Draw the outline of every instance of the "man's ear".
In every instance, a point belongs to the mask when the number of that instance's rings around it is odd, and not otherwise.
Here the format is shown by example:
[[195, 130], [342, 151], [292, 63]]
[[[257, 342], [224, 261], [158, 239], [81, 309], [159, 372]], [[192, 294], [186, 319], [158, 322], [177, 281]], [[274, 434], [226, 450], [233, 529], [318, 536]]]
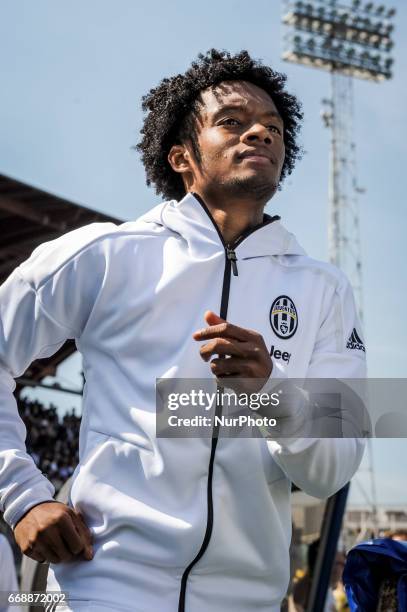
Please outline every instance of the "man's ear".
[[190, 156], [186, 146], [183, 144], [172, 145], [167, 158], [169, 163], [174, 171], [178, 173], [184, 174], [191, 171]]

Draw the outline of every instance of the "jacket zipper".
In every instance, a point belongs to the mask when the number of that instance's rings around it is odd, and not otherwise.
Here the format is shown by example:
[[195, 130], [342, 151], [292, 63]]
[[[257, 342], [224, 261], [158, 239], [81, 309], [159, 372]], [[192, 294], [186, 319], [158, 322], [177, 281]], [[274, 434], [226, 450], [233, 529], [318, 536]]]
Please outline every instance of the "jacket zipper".
[[230, 248], [230, 245], [227, 245], [226, 250], [226, 254], [227, 260], [228, 258], [231, 263], [233, 274], [234, 276], [238, 276], [237, 259], [236, 254], [234, 250]]
[[[209, 544], [213, 528], [213, 495], [212, 490], [213, 472], [215, 455], [218, 439], [219, 425], [215, 425], [213, 432], [210, 457], [208, 470], [207, 491], [207, 523], [204, 537], [200, 549], [195, 557], [187, 567], [182, 575], [179, 600], [178, 612], [185, 612], [185, 603], [187, 583], [189, 575], [192, 569], [203, 556]], [[218, 234], [225, 251], [225, 264], [222, 289], [220, 313], [220, 317], [226, 320], [228, 308], [230, 290], [231, 270], [234, 276], [238, 276], [237, 257], [234, 249], [249, 235], [258, 229], [261, 226], [257, 226], [248, 230], [241, 235], [231, 244], [226, 244], [220, 231], [208, 208], [200, 197], [194, 193], [194, 197], [199, 201], [212, 222]], [[215, 415], [220, 417], [222, 413], [222, 408], [221, 404], [216, 404]], [[276, 220], [276, 217], [271, 217], [261, 227]], [[222, 392], [223, 388], [217, 387]]]

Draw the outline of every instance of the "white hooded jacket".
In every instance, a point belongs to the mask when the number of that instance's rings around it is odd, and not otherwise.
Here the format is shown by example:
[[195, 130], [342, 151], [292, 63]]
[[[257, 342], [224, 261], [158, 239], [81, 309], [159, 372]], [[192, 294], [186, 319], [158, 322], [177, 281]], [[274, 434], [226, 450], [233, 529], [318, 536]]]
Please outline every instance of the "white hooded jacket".
[[[310, 494], [322, 498], [332, 495], [351, 479], [363, 456], [363, 442], [357, 439], [157, 438], [155, 428], [155, 380], [160, 377], [211, 378], [210, 365], [202, 360], [193, 332], [204, 327], [203, 312], [210, 309], [237, 325], [260, 332], [273, 355], [272, 376], [359, 378], [365, 377], [365, 351], [347, 342], [355, 329], [361, 337], [352, 291], [346, 278], [337, 267], [309, 258], [294, 238], [275, 217], [239, 238], [229, 253], [204, 203], [190, 193], [182, 201], [162, 203], [136, 221], [118, 225], [106, 223], [88, 225], [38, 247], [27, 261], [17, 268], [0, 289], [0, 508], [12, 528], [29, 508], [53, 497], [53, 488], [25, 451], [25, 431], [13, 396], [14, 382], [36, 358], [53, 355], [68, 338], [74, 338], [82, 356], [86, 381], [80, 437], [80, 462], [74, 474], [69, 504], [82, 512], [94, 538], [94, 559], [50, 565], [48, 589], [68, 591], [72, 610], [92, 611], [171, 612], [246, 612], [250, 610], [277, 612], [288, 585], [291, 526], [290, 498], [291, 481]], [[286, 319], [277, 306], [288, 303], [295, 315]]]

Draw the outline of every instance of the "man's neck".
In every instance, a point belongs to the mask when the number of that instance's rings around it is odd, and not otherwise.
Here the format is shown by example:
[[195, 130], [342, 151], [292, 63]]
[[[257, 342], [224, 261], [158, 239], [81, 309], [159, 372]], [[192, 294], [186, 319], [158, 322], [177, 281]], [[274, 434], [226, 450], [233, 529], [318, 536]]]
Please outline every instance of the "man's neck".
[[250, 229], [262, 224], [264, 216], [264, 212], [265, 203], [253, 202], [252, 200], [234, 199], [230, 199], [219, 201], [217, 199], [206, 194], [205, 195], [195, 191], [194, 193], [200, 197], [210, 212], [226, 244], [232, 244], [241, 234]]

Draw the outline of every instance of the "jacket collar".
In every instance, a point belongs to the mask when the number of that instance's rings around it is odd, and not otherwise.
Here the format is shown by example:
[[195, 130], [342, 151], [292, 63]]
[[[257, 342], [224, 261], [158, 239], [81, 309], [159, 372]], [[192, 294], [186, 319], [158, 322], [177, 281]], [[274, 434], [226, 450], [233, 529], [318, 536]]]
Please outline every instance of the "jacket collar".
[[[142, 217], [145, 222], [153, 221], [166, 227], [173, 232], [178, 234], [186, 240], [192, 250], [210, 255], [220, 251], [224, 251], [225, 245], [222, 237], [209, 211], [200, 198], [189, 192], [180, 202], [172, 200], [154, 208]], [[270, 217], [266, 214], [264, 223], [256, 228], [254, 228], [237, 240], [235, 250], [239, 258], [244, 258], [275, 255], [302, 255], [306, 253], [298, 243], [294, 235], [287, 231], [281, 223], [279, 217]]]

